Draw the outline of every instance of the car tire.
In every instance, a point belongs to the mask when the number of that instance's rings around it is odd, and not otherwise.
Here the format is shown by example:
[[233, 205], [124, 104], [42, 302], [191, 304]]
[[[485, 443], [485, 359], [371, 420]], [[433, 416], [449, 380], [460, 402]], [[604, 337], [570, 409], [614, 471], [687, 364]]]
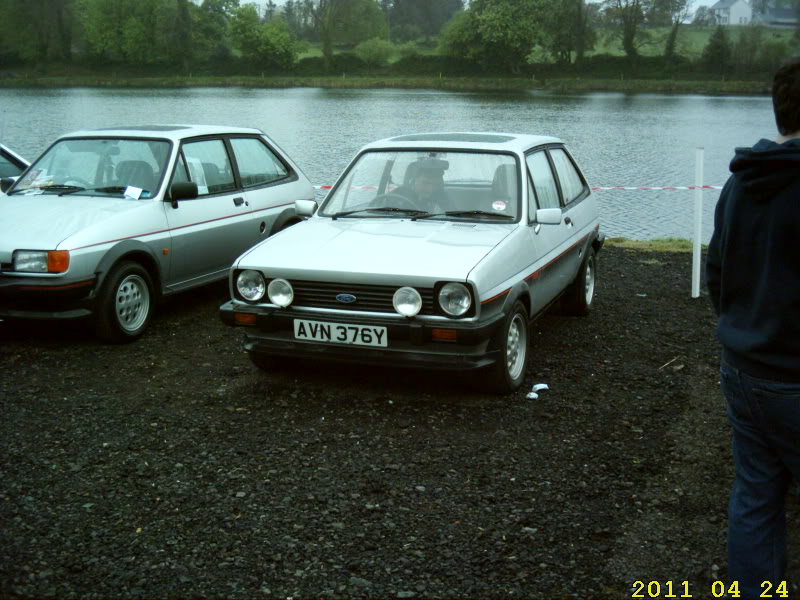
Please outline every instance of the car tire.
[[143, 334], [152, 316], [154, 305], [153, 283], [149, 274], [139, 263], [126, 261], [117, 264], [110, 271], [98, 297], [98, 309], [95, 322], [95, 328], [99, 337], [107, 341], [118, 343], [132, 342]]
[[491, 347], [500, 349], [499, 357], [496, 363], [489, 370], [486, 384], [489, 391], [504, 394], [514, 392], [521, 386], [526, 374], [529, 356], [529, 328], [528, 313], [523, 302], [517, 300], [505, 319]]
[[578, 316], [584, 316], [589, 314], [593, 303], [597, 270], [597, 261], [595, 251], [590, 247], [584, 260], [575, 278], [565, 291], [561, 302], [562, 312], [567, 315]]

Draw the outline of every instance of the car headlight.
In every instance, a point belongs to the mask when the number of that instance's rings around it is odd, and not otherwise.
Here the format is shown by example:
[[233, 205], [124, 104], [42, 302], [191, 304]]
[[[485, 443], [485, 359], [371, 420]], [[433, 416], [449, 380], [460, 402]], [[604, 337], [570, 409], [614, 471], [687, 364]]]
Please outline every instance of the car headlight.
[[253, 302], [260, 300], [264, 295], [266, 291], [266, 286], [264, 278], [260, 272], [253, 270], [245, 270], [240, 272], [237, 278], [236, 283], [237, 290], [245, 300]]
[[438, 296], [439, 303], [443, 311], [448, 315], [457, 317], [466, 314], [469, 310], [472, 304], [472, 299], [467, 287], [460, 283], [446, 283], [440, 290]]
[[63, 251], [15, 250], [12, 256], [13, 270], [21, 272], [52, 273], [62, 273], [67, 271], [69, 267], [70, 257], [69, 251], [61, 250]]
[[414, 316], [419, 313], [422, 307], [422, 299], [418, 291], [411, 287], [402, 287], [396, 291], [393, 297], [393, 305], [397, 313], [403, 316], [410, 317]]
[[286, 279], [273, 279], [268, 286], [268, 295], [271, 302], [276, 305], [283, 308], [287, 307], [293, 302], [294, 294], [291, 284]]

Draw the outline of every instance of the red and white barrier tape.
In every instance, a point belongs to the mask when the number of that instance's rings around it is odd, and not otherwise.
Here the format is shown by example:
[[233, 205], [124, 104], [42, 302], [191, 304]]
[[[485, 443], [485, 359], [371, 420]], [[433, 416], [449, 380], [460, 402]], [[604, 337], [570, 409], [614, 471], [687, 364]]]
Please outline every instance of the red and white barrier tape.
[[[619, 186], [607, 187], [593, 186], [590, 188], [594, 191], [619, 190], [626, 190], [630, 191], [641, 190], [685, 190], [706, 189], [721, 190], [723, 186], [702, 185], [704, 186], [665, 186], [661, 187], [641, 186], [634, 187], [632, 186]], [[356, 186], [351, 189], [368, 190], [376, 190], [377, 186]], [[313, 189], [324, 190], [332, 189], [333, 185], [315, 185]]]
[[684, 190], [707, 189], [721, 190], [723, 186], [702, 185], [704, 186], [672, 186], [656, 187], [644, 186], [632, 187], [622, 186], [604, 187], [592, 186], [591, 190]]

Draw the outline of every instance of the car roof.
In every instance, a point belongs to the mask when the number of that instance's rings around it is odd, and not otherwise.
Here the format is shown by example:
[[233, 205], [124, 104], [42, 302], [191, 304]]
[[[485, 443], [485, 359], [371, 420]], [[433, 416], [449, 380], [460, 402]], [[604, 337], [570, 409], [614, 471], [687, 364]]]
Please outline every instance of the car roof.
[[559, 144], [564, 143], [558, 138], [549, 136], [492, 132], [433, 132], [397, 136], [376, 141], [365, 146], [363, 150], [392, 147], [400, 149], [404, 148], [415, 149], [421, 148], [452, 149], [523, 152], [533, 147], [549, 144]]
[[206, 125], [192, 125], [167, 124], [163, 125], [151, 125], [131, 126], [74, 131], [58, 138], [93, 137], [154, 137], [176, 141], [192, 137], [225, 134], [263, 134], [261, 130], [252, 128]]

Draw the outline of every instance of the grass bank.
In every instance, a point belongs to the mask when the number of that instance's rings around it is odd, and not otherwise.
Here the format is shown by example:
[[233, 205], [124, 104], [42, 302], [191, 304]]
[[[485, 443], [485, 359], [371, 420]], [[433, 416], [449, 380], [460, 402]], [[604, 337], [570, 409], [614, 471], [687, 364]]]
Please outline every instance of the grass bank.
[[563, 93], [572, 92], [667, 93], [721, 95], [739, 94], [746, 95], [770, 94], [768, 83], [755, 81], [693, 80], [612, 79], [584, 78], [556, 79], [459, 77], [350, 76], [344, 74], [337, 76], [318, 77], [284, 76], [181, 76], [135, 77], [96, 76], [88, 75], [61, 77], [16, 76], [0, 79], [0, 87], [12, 88], [27, 87], [53, 88], [72, 87], [176, 88], [195, 87], [227, 87], [272, 88], [307, 87], [342, 89], [367, 88], [434, 89], [452, 91], [488, 91], [539, 90]]
[[[684, 238], [659, 238], [648, 240], [632, 240], [627, 238], [617, 237], [607, 239], [605, 244], [609, 246], [633, 250], [649, 252], [691, 252], [693, 249], [692, 241]], [[701, 248], [706, 249], [707, 245], [703, 244]]]

